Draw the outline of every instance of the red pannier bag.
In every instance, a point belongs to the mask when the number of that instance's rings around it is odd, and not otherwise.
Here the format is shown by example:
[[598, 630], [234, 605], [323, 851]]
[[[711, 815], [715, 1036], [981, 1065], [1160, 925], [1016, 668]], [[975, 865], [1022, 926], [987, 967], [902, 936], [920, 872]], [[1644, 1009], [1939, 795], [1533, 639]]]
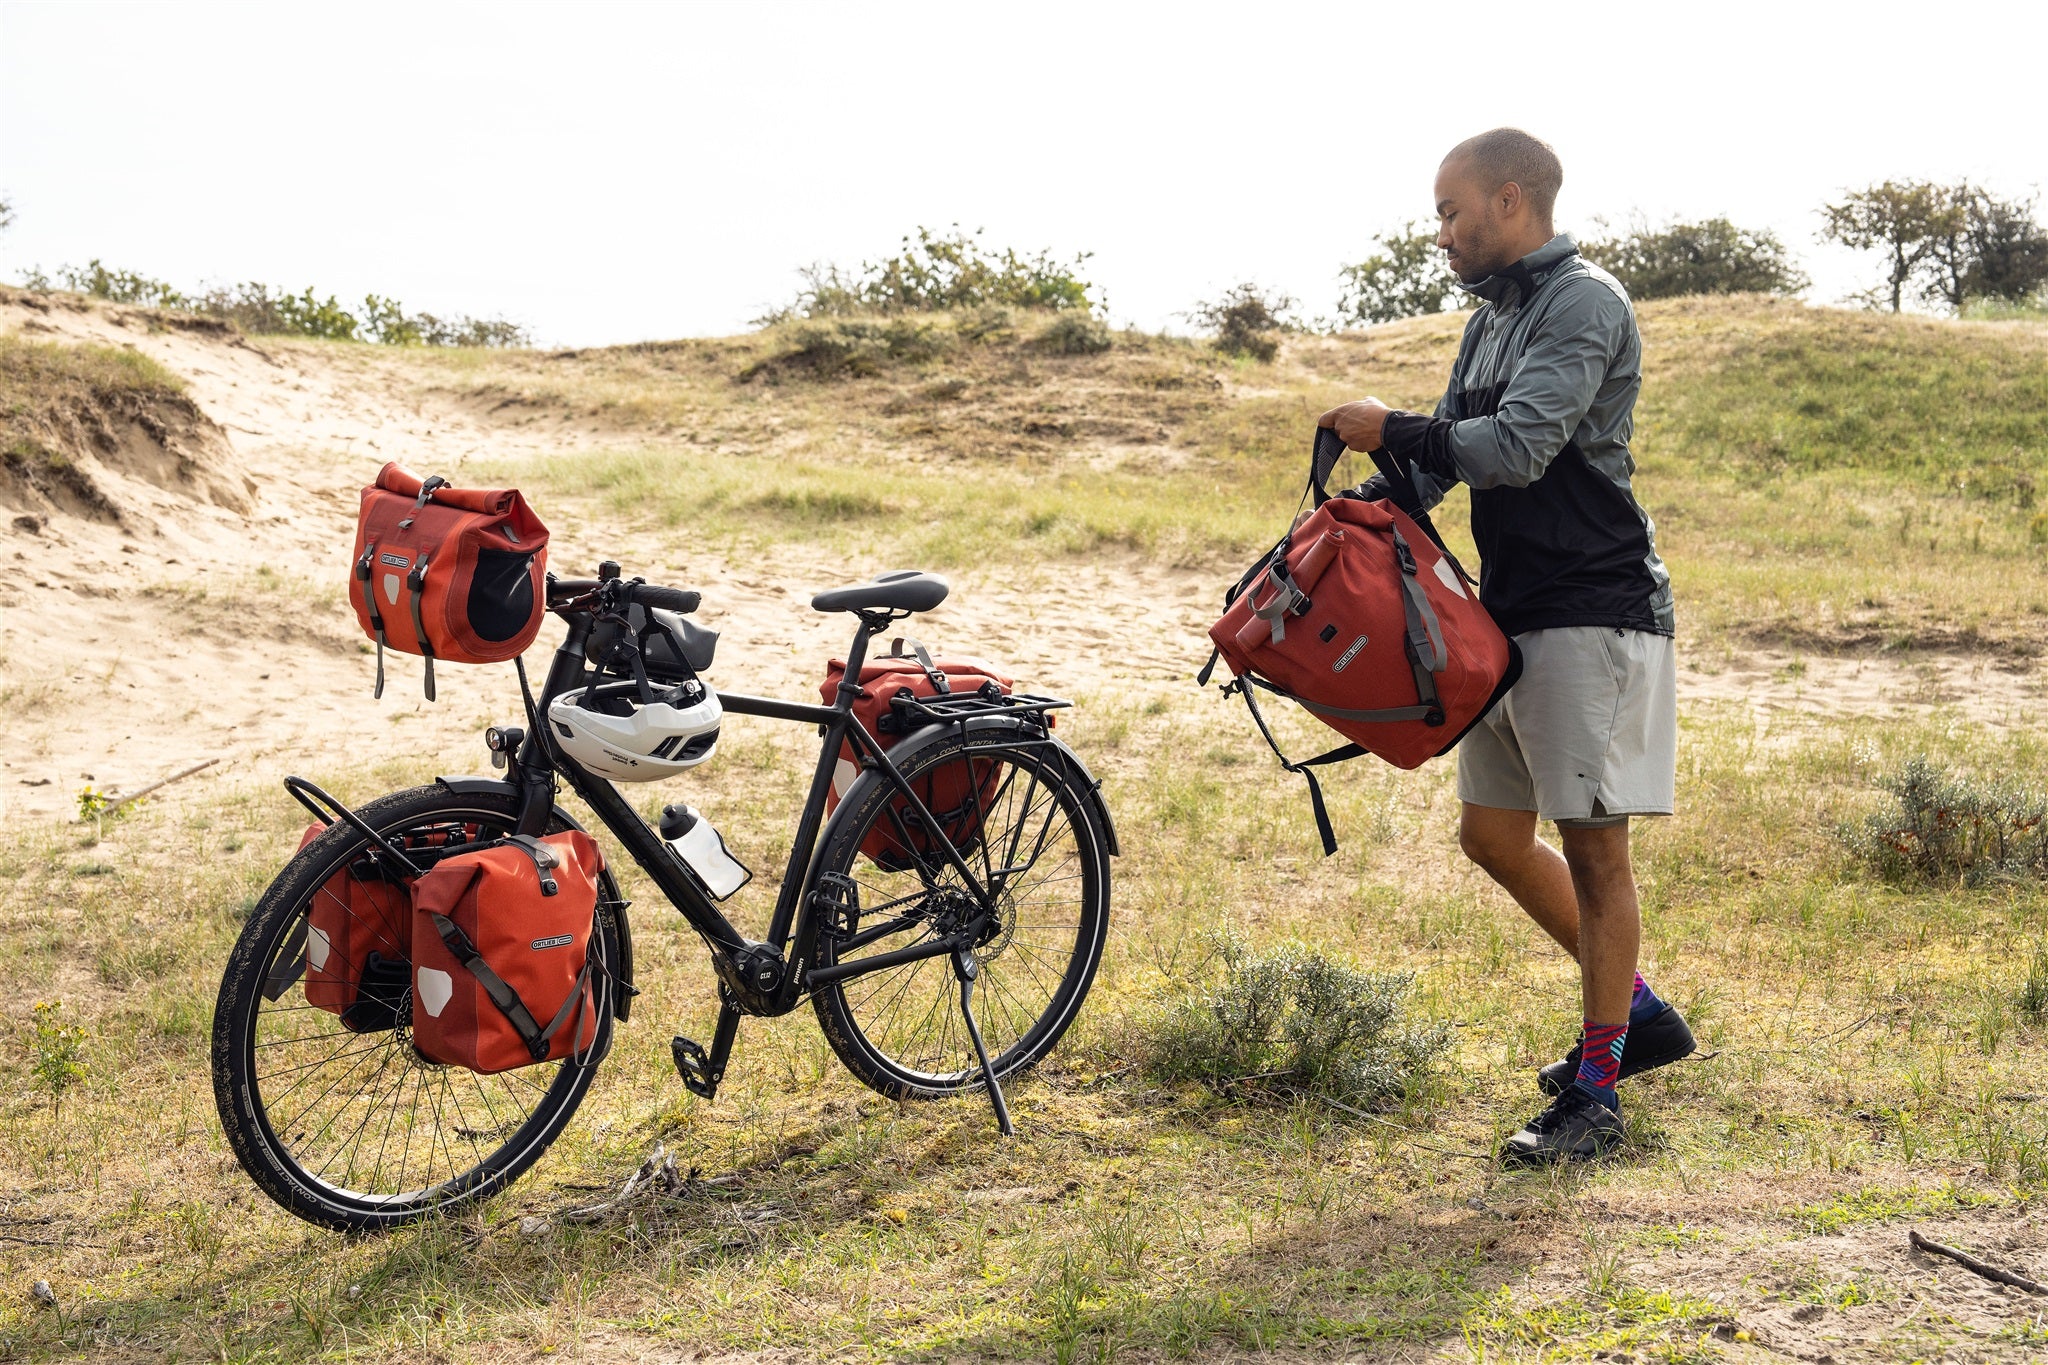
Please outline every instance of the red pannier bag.
[[423, 479], [395, 463], [386, 463], [373, 484], [362, 491], [349, 595], [364, 633], [379, 643], [376, 697], [384, 687], [383, 648], [425, 656], [425, 697], [435, 698], [434, 659], [467, 663], [500, 663], [520, 655], [536, 638], [545, 612], [544, 580], [548, 532], [517, 490], [458, 489], [439, 476]]
[[[1442, 543], [1406, 479], [1378, 452], [1373, 456], [1409, 511], [1389, 499], [1326, 498], [1322, 485], [1344, 448], [1333, 432], [1320, 428], [1310, 485], [1320, 506], [1254, 567], [1228, 595], [1226, 612], [1208, 631], [1219, 657], [1227, 663], [1256, 723], [1286, 769], [1304, 775], [1326, 854], [1336, 847], [1313, 768], [1372, 753], [1405, 770], [1449, 752], [1510, 688], [1520, 672], [1520, 653], [1478, 599], [1476, 587]], [[1281, 753], [1257, 708], [1255, 689], [1292, 700], [1352, 742], [1313, 759], [1290, 763]], [[1214, 657], [1198, 678], [1206, 683]]]
[[[411, 888], [402, 881], [386, 880], [371, 861], [360, 857], [330, 876], [316, 892], [307, 919], [305, 942], [306, 972], [303, 989], [308, 1004], [339, 1016], [345, 1027], [359, 1033], [392, 1028], [402, 996], [410, 984], [407, 947], [412, 925]], [[305, 831], [298, 847], [302, 850], [328, 828], [316, 822]]]
[[594, 1042], [598, 1026], [591, 945], [602, 854], [589, 834], [575, 829], [537, 839], [519, 835], [487, 849], [446, 857], [420, 877], [414, 886], [412, 1033], [416, 1048], [431, 1060], [488, 1074], [582, 1053]]
[[[976, 658], [933, 658], [921, 643], [898, 639], [889, 654], [864, 662], [859, 681], [863, 695], [853, 703], [853, 714], [886, 751], [904, 736], [891, 703], [901, 693], [919, 698], [958, 693], [973, 693], [989, 685], [1001, 696], [1011, 695], [1015, 682], [992, 664]], [[995, 760], [964, 757], [945, 763], [911, 785], [956, 848], [965, 853], [977, 844], [983, 819], [1000, 786], [1002, 765]], [[903, 871], [914, 864], [909, 852], [929, 856], [934, 846], [928, 829], [899, 797], [893, 807], [909, 842], [894, 828], [896, 822], [877, 826], [862, 843], [861, 852], [885, 871]], [[827, 813], [834, 809], [860, 773], [859, 759], [850, 741], [843, 743], [827, 798]], [[834, 703], [845, 672], [845, 660], [832, 659], [820, 690], [827, 705]]]

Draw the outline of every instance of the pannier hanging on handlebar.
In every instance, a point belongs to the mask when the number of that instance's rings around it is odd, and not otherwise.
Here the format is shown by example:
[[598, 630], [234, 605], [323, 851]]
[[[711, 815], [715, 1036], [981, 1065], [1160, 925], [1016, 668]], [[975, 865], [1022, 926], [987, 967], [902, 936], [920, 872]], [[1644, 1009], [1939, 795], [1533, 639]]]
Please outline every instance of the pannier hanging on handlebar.
[[[1216, 650], [1197, 678], [1205, 685], [1219, 656], [1235, 676], [1225, 691], [1241, 692], [1262, 735], [1288, 770], [1303, 774], [1326, 855], [1337, 847], [1313, 768], [1372, 753], [1403, 769], [1448, 752], [1509, 689], [1521, 671], [1520, 652], [1478, 600], [1476, 586], [1443, 544], [1406, 473], [1382, 452], [1369, 452], [1391, 493], [1376, 500], [1329, 496], [1325, 484], [1345, 447], [1334, 431], [1318, 428], [1308, 490], [1316, 511], [1261, 559], [1226, 593], [1226, 613], [1209, 631]], [[1257, 707], [1256, 689], [1294, 701], [1352, 742], [1312, 758], [1293, 763], [1281, 752]]]
[[423, 479], [395, 463], [387, 463], [362, 495], [349, 592], [363, 631], [378, 643], [377, 697], [384, 687], [383, 651], [387, 647], [425, 657], [425, 697], [435, 698], [433, 666], [436, 659], [467, 663], [499, 663], [519, 656], [536, 637], [545, 611], [544, 578], [548, 532], [517, 490], [458, 489], [437, 475]]
[[[864, 694], [853, 703], [853, 714], [885, 750], [904, 738], [893, 703], [900, 694], [921, 698], [952, 694], [970, 694], [988, 686], [1004, 697], [1012, 693], [1015, 682], [987, 661], [971, 658], [933, 658], [921, 643], [898, 639], [891, 653], [865, 662], [858, 683]], [[997, 796], [1002, 767], [993, 760], [963, 757], [944, 764], [911, 785], [942, 827], [948, 840], [964, 853], [976, 846], [989, 803]], [[902, 871], [913, 865], [909, 853], [928, 856], [934, 847], [928, 830], [899, 797], [890, 822], [877, 825], [861, 846], [861, 852], [885, 871]], [[850, 742], [843, 743], [826, 803], [828, 812], [836, 807], [859, 773], [859, 757]], [[820, 690], [827, 705], [834, 703], [845, 671], [844, 660], [832, 659]]]

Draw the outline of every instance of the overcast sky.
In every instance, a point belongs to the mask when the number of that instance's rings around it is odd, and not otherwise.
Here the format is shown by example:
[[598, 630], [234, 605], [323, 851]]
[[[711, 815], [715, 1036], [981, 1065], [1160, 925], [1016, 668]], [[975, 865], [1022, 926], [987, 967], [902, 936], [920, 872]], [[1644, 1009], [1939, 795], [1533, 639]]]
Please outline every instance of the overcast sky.
[[1296, 294], [1310, 313], [1334, 307], [1337, 267], [1368, 254], [1376, 232], [1429, 211], [1432, 172], [1447, 146], [1473, 131], [1512, 122], [1552, 141], [1567, 168], [1559, 226], [1579, 231], [1596, 215], [1713, 216], [1779, 231], [1817, 280], [1813, 298], [1830, 302], [1873, 280], [1875, 266], [1814, 242], [1817, 206], [1829, 195], [1885, 177], [1971, 177], [2014, 195], [2048, 182], [2048, 112], [2034, 83], [2048, 39], [2048, 5], [1948, 3], [1895, 21], [1884, 4], [1333, 4], [830, 5], [0, 3], [0, 192], [14, 199], [18, 222], [0, 241], [0, 277], [94, 258], [180, 283], [255, 280], [358, 298], [374, 290], [416, 309], [508, 315], [549, 343], [586, 344], [733, 331], [795, 290], [799, 264], [879, 258], [917, 225], [982, 227], [990, 244], [1094, 255], [1088, 266], [1116, 321], [1186, 329], [1176, 313], [1244, 278]]

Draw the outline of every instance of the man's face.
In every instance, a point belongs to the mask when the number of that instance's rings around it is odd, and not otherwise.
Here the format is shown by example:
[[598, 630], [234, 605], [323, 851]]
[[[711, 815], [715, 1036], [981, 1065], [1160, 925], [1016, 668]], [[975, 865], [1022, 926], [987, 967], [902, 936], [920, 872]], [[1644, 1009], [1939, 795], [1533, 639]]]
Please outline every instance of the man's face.
[[1492, 188], [1484, 186], [1473, 170], [1468, 158], [1456, 157], [1443, 162], [1435, 180], [1435, 195], [1440, 227], [1437, 244], [1446, 254], [1447, 263], [1462, 282], [1471, 284], [1513, 263], [1504, 245], [1506, 236]]

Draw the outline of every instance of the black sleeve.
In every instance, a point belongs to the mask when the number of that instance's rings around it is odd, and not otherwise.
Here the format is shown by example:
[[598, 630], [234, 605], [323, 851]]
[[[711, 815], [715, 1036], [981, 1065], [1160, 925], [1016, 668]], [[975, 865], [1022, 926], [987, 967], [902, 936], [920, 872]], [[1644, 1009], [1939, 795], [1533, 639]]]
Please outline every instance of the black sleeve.
[[1400, 464], [1411, 465], [1445, 485], [1458, 479], [1451, 448], [1451, 436], [1454, 424], [1450, 419], [1397, 410], [1389, 413], [1384, 422], [1382, 432], [1383, 449]]

